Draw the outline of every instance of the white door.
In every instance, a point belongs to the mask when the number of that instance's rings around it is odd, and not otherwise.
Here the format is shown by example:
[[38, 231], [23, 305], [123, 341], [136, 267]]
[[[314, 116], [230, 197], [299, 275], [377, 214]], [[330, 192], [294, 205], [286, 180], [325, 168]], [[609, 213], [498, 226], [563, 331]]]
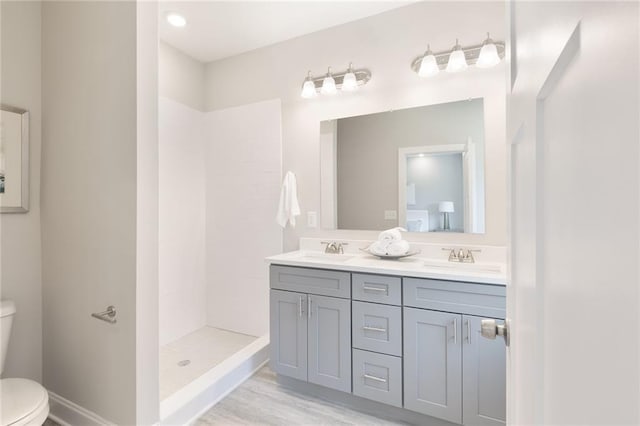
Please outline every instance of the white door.
[[566, 2], [510, 2], [510, 64], [511, 93], [508, 97], [508, 136], [511, 140], [511, 284], [508, 290], [508, 311], [512, 335], [508, 358], [508, 424], [638, 424], [639, 330], [638, 324], [639, 194], [639, 81], [638, 2]]

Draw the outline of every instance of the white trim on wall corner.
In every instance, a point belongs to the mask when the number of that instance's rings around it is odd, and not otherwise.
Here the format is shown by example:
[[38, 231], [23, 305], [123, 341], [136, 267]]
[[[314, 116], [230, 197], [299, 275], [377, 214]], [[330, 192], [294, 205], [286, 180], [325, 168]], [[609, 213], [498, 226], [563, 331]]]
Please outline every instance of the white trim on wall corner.
[[50, 413], [48, 417], [62, 426], [72, 426], [76, 425], [93, 426], [114, 425], [114, 423], [109, 421], [94, 413], [62, 397], [51, 391], [48, 391], [49, 397]]

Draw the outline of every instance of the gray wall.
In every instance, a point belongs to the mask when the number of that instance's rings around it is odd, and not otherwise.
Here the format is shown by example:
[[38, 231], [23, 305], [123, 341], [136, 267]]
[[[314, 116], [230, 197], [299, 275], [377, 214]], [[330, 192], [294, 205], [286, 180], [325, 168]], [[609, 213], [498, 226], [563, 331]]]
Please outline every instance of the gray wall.
[[[398, 210], [398, 149], [402, 147], [433, 145], [465, 144], [470, 136], [480, 147], [484, 146], [484, 119], [482, 99], [469, 100], [341, 119], [337, 123], [338, 229], [373, 229], [378, 230], [397, 226], [397, 220], [384, 220], [384, 210]], [[463, 227], [463, 216], [460, 215], [459, 227]], [[478, 158], [483, 160], [482, 152], [478, 152]], [[432, 223], [438, 216], [431, 216]]]
[[24, 2], [2, 1], [0, 5], [1, 13], [1, 72], [0, 102], [30, 111], [30, 211], [25, 214], [0, 214], [1, 252], [0, 298], [14, 299], [18, 311], [15, 317], [5, 369], [3, 377], [24, 377], [40, 381], [42, 373], [42, 306], [41, 273], [40, 198], [40, 163], [41, 141], [41, 2]]
[[[137, 196], [137, 65], [136, 2], [44, 2], [42, 8], [43, 74], [43, 130], [42, 207], [43, 284], [44, 384], [51, 391], [117, 424], [136, 424], [136, 374]], [[112, 325], [90, 318], [90, 313], [102, 310], [109, 304], [116, 305], [119, 323]], [[157, 305], [157, 298], [140, 300]], [[146, 368], [158, 369], [154, 359]]]

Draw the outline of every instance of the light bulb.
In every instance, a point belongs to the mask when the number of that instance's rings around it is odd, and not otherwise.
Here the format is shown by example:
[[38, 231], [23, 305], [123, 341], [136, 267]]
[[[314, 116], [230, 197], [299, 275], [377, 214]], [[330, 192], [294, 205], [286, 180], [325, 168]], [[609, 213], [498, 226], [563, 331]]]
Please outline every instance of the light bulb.
[[491, 38], [489, 37], [489, 33], [487, 33], [487, 39], [483, 43], [482, 47], [480, 51], [476, 66], [480, 68], [487, 68], [492, 67], [500, 63], [500, 58], [495, 44]]
[[357, 79], [355, 74], [352, 68], [352, 64], [350, 63], [347, 73], [344, 75], [341, 90], [344, 91], [355, 91], [358, 87]]
[[166, 20], [167, 18], [168, 23], [175, 27], [184, 27], [186, 24], [186, 19], [181, 15], [177, 13], [171, 12], [166, 15]]
[[304, 82], [301, 94], [301, 97], [307, 99], [315, 97], [317, 94], [315, 84], [312, 78], [311, 79], [310, 70]]
[[329, 66], [327, 74], [323, 81], [323, 83], [321, 89], [321, 93], [329, 95], [334, 94], [337, 92], [335, 81], [331, 74], [331, 69]]
[[466, 60], [464, 52], [456, 39], [456, 44], [453, 49], [449, 56], [448, 65], [447, 63], [446, 71], [451, 73], [458, 72], [465, 70], [468, 66]]
[[424, 55], [421, 61], [420, 66], [418, 73], [420, 77], [430, 77], [434, 76], [438, 74], [440, 70], [436, 58], [428, 46], [427, 52]]

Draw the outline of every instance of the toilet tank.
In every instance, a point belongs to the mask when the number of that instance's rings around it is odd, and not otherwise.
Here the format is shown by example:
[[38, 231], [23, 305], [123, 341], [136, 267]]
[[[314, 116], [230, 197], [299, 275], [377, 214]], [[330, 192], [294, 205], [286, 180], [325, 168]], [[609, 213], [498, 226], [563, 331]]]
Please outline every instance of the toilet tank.
[[0, 354], [0, 374], [3, 373], [6, 354], [8, 346], [13, 318], [16, 311], [14, 302], [10, 300], [2, 300], [0, 303], [0, 337], [1, 341]]

